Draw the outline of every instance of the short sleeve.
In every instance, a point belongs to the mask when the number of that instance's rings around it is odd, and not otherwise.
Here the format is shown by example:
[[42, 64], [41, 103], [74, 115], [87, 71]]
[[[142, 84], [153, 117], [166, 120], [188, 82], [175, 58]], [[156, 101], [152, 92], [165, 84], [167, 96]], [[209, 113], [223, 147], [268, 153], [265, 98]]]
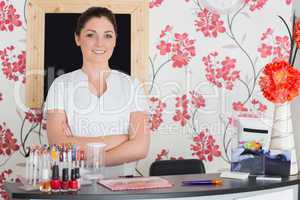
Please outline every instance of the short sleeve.
[[145, 94], [144, 88], [142, 84], [136, 79], [133, 80], [133, 85], [134, 91], [133, 100], [131, 108], [131, 112], [143, 111], [148, 112], [150, 111], [149, 106], [148, 99], [146, 95]]
[[64, 105], [65, 100], [64, 96], [65, 92], [65, 85], [63, 81], [59, 81], [58, 79], [55, 79], [51, 85], [48, 91], [48, 92], [44, 107], [45, 114], [46, 114], [48, 110], [57, 109], [65, 110], [65, 103]]

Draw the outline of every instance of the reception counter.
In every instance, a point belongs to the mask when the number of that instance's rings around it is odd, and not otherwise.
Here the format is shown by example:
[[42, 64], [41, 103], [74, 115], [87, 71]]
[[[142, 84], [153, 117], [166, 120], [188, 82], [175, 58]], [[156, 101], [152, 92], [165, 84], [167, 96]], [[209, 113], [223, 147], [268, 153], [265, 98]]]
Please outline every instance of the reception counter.
[[212, 185], [192, 186], [182, 186], [181, 182], [185, 180], [208, 179], [219, 177], [219, 174], [197, 174], [193, 175], [163, 176], [170, 181], [174, 186], [170, 188], [162, 189], [151, 189], [128, 191], [122, 191], [114, 192], [96, 183], [92, 185], [82, 187], [81, 190], [75, 193], [42, 193], [38, 191], [33, 191], [27, 192], [18, 188], [21, 185], [17, 183], [5, 183], [5, 189], [9, 194], [11, 199], [69, 199], [78, 200], [82, 199], [87, 200], [106, 199], [110, 200], [129, 199], [168, 199], [181, 200], [185, 199], [190, 200], [230, 200], [293, 200], [300, 199], [298, 193], [300, 182], [300, 175], [291, 176], [280, 181], [256, 181], [255, 177], [251, 177], [247, 180], [243, 181], [244, 180], [223, 179], [224, 181], [222, 185], [216, 186]]

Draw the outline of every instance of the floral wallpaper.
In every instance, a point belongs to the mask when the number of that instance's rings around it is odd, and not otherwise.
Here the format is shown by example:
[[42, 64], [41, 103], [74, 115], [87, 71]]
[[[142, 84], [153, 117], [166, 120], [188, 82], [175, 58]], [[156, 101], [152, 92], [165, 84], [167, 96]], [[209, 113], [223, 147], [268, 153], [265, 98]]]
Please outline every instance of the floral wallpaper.
[[[243, 111], [247, 115], [248, 111], [263, 112], [268, 118], [272, 116], [273, 107], [263, 97], [257, 86], [257, 81], [264, 65], [272, 60], [287, 59], [290, 52], [290, 43], [287, 31], [280, 17], [289, 22], [292, 14], [292, 0], [242, 0], [239, 6], [226, 12], [213, 11], [203, 0], [149, 0], [150, 18], [149, 91], [149, 101], [151, 109], [151, 116], [149, 122], [152, 137], [150, 152], [147, 159], [140, 161], [137, 167], [146, 176], [150, 165], [154, 160], [196, 158], [204, 161], [207, 172], [215, 172], [229, 167], [230, 159], [228, 155], [233, 132], [236, 125], [234, 115]], [[26, 0], [0, 0], [0, 141], [0, 198], [5, 199], [9, 198], [3, 187], [4, 181], [18, 181], [18, 175], [24, 172], [24, 157], [28, 153], [26, 147], [32, 144], [43, 144], [47, 142], [45, 121], [40, 111], [27, 109], [24, 104], [24, 97], [26, 41]]]

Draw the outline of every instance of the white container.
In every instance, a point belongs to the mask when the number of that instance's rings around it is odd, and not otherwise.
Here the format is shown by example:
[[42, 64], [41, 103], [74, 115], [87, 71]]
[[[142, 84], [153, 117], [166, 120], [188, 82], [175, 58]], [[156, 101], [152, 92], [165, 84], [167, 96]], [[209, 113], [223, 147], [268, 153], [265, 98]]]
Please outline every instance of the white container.
[[104, 143], [88, 143], [87, 146], [87, 173], [85, 174], [85, 178], [90, 179], [102, 179], [105, 172], [105, 165], [104, 167], [105, 161], [105, 150], [106, 144]]

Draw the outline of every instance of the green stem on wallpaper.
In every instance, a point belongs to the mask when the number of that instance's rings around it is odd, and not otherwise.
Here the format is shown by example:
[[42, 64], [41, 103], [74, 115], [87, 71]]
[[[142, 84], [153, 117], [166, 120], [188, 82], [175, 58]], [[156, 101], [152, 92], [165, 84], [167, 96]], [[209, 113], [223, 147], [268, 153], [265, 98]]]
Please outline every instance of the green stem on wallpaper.
[[[154, 84], [155, 79], [158, 73], [162, 68], [162, 67], [171, 61], [171, 59], [169, 59], [167, 60], [160, 65], [155, 73], [153, 74], [151, 86], [149, 90], [149, 94], [151, 94]], [[154, 73], [154, 66], [152, 62], [151, 67], [152, 65], [152, 70]], [[150, 57], [150, 61], [151, 63], [151, 59]]]
[[293, 66], [294, 66], [297, 54], [298, 50], [298, 48], [296, 47], [293, 57], [291, 64]]
[[197, 133], [197, 131], [195, 121], [196, 114], [198, 110], [197, 108], [196, 108], [193, 113], [192, 118], [192, 124], [193, 128], [192, 126], [194, 132]]
[[[23, 118], [21, 127], [20, 136], [21, 144], [23, 144], [23, 132], [24, 127], [26, 118], [24, 116], [24, 120]], [[23, 148], [24, 156], [22, 152], [20, 152], [24, 157], [26, 154], [25, 146], [23, 145], [22, 146], [22, 150]]]
[[279, 15], [278, 16], [284, 24], [288, 32], [289, 38], [290, 39], [291, 49], [289, 59], [289, 63], [292, 63], [292, 53], [294, 44], [293, 46], [293, 40], [291, 32], [289, 27], [285, 20]]
[[227, 147], [225, 140], [226, 142], [227, 131], [229, 126], [229, 122], [226, 123], [228, 124], [226, 124], [223, 136], [223, 146], [226, 158], [226, 160], [225, 161], [229, 163], [230, 163], [230, 160], [228, 154], [228, 148], [227, 150], [228, 145]]
[[248, 59], [251, 65], [253, 73], [253, 82], [252, 89], [250, 93], [251, 94], [247, 96], [249, 97], [245, 100], [245, 103], [250, 99], [254, 91], [254, 90], [256, 83], [255, 77], [257, 76], [254, 63], [252, 59], [248, 53], [241, 45], [237, 40], [234, 34], [232, 29], [233, 23], [238, 14], [245, 8], [246, 3], [244, 3], [240, 9], [236, 12], [230, 20], [229, 14], [227, 14], [227, 20], [228, 26], [230, 33], [226, 32], [230, 39], [232, 39], [235, 43], [241, 50], [246, 56]]
[[[253, 94], [254, 90], [256, 86], [256, 82], [258, 78], [261, 71], [261, 69], [257, 74], [256, 71], [255, 66], [253, 61], [249, 54], [248, 53], [241, 45], [237, 40], [233, 32], [233, 23], [239, 13], [245, 8], [246, 4], [245, 2], [241, 7], [233, 16], [230, 21], [230, 17], [228, 13], [227, 17], [227, 21], [229, 30], [229, 34], [228, 32], [226, 32], [229, 38], [233, 40], [235, 44], [239, 47], [244, 54], [245, 54], [249, 61], [253, 72], [253, 82], [251, 90], [250, 89], [246, 82], [241, 79], [239, 79], [245, 86], [247, 89], [248, 93], [247, 97], [243, 102], [243, 104], [247, 103], [250, 99]], [[227, 135], [229, 124], [229, 122], [226, 123], [228, 124], [226, 124], [223, 136], [223, 146], [226, 157], [228, 163], [230, 163], [230, 161], [228, 153], [228, 149], [230, 144], [232, 140], [230, 137], [227, 143], [226, 142]]]
[[245, 81], [239, 78], [238, 80], [246, 87], [248, 93], [247, 98], [246, 100], [250, 98], [251, 96], [251, 92], [249, 87]]
[[202, 6], [200, 5], [199, 0], [193, 0], [193, 1], [197, 6], [200, 10], [203, 10]]
[[[296, 16], [294, 11], [293, 15], [292, 26], [293, 24], [292, 29], [292, 34], [294, 31], [294, 25], [296, 20]], [[292, 54], [295, 44], [295, 42], [296, 41], [292, 40], [293, 41], [290, 46], [290, 53]]]

